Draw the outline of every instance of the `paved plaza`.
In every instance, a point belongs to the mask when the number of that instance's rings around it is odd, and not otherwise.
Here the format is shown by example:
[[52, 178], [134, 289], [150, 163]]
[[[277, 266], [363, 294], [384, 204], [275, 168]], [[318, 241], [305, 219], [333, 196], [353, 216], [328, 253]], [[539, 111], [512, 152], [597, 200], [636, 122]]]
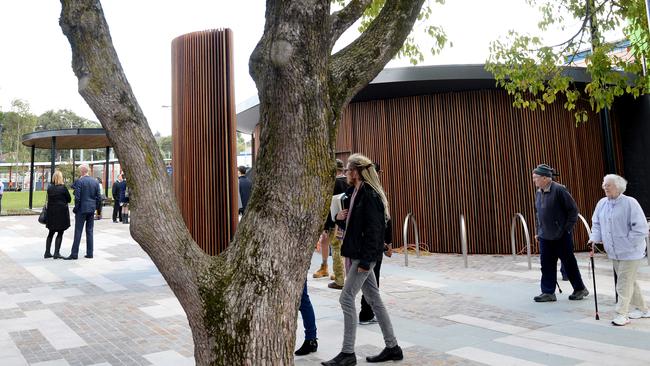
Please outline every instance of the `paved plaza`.
[[[648, 365], [650, 361], [650, 319], [635, 320], [626, 327], [610, 326], [614, 305], [614, 293], [611, 263], [600, 253], [595, 261], [601, 321], [595, 321], [593, 295], [581, 301], [569, 301], [570, 287], [569, 282], [559, 282], [564, 291], [555, 303], [534, 303], [532, 297], [540, 292], [538, 257], [533, 257], [533, 270], [528, 269], [525, 257], [497, 256], [470, 256], [468, 269], [464, 268], [462, 257], [454, 255], [409, 256], [409, 267], [404, 267], [404, 256], [396, 254], [382, 264], [381, 292], [391, 315], [396, 334], [405, 354], [404, 365]], [[127, 225], [115, 224], [106, 219], [95, 223], [95, 259], [83, 259], [85, 244], [81, 245], [80, 259], [76, 261], [42, 259], [47, 230], [34, 217], [0, 217], [0, 366], [28, 365], [49, 366], [80, 365], [191, 365], [193, 348], [191, 336], [184, 312], [149, 258], [130, 237]], [[343, 325], [337, 290], [327, 289], [328, 279], [312, 279], [311, 274], [320, 264], [320, 256], [314, 255], [309, 275], [309, 290], [316, 312], [319, 342], [319, 351], [296, 359], [296, 365], [317, 365], [337, 354], [341, 346]], [[378, 353], [383, 346], [381, 333], [377, 324], [358, 326], [356, 353], [360, 364], [366, 364], [365, 356]], [[587, 254], [579, 253], [578, 258], [584, 280], [589, 290], [593, 289]], [[643, 265], [640, 284], [646, 298], [650, 301], [650, 266]], [[71, 245], [73, 230], [67, 230], [61, 254], [67, 255]], [[297, 346], [303, 341], [302, 324], [299, 320]]]

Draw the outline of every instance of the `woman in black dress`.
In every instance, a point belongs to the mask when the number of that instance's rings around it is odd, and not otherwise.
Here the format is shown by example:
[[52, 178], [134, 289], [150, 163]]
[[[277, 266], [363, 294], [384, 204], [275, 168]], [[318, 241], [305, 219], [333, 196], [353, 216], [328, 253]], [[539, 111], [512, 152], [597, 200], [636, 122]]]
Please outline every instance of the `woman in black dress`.
[[[71, 201], [71, 197], [69, 192], [63, 181], [63, 176], [61, 172], [57, 170], [54, 174], [52, 180], [53, 184], [48, 187], [47, 192], [48, 197], [47, 210], [47, 222], [46, 227], [50, 230], [46, 242], [46, 248], [44, 258], [52, 258], [56, 259], [63, 258], [60, 254], [60, 249], [64, 231], [70, 227], [70, 222], [68, 205]], [[55, 232], [57, 235], [55, 245], [54, 255], [51, 254], [51, 245]]]

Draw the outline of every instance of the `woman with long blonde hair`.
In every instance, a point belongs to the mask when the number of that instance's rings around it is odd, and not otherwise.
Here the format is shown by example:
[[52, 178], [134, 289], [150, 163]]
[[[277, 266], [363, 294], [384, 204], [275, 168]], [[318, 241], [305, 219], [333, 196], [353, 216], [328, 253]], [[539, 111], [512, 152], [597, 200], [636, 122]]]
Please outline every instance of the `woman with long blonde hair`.
[[[51, 258], [58, 259], [63, 257], [59, 254], [64, 231], [70, 227], [70, 222], [68, 205], [71, 201], [71, 197], [67, 188], [64, 184], [64, 180], [61, 171], [56, 170], [52, 177], [52, 182], [47, 190], [47, 221], [46, 226], [49, 231], [46, 241], [46, 248], [44, 258]], [[51, 254], [51, 244], [55, 233], [56, 235], [54, 254]]]
[[340, 255], [346, 258], [347, 276], [339, 299], [344, 317], [344, 332], [341, 352], [331, 360], [321, 363], [326, 366], [356, 365], [355, 347], [356, 329], [357, 323], [355, 301], [356, 295], [361, 291], [374, 312], [382, 332], [385, 343], [385, 347], [379, 355], [366, 357], [367, 361], [372, 363], [403, 359], [403, 354], [394, 334], [390, 318], [381, 298], [373, 270], [383, 252], [387, 222], [390, 218], [386, 195], [380, 183], [374, 163], [368, 158], [360, 154], [353, 154], [348, 159], [346, 175], [349, 184], [354, 187], [348, 209], [340, 212], [337, 216], [337, 221], [345, 231]]

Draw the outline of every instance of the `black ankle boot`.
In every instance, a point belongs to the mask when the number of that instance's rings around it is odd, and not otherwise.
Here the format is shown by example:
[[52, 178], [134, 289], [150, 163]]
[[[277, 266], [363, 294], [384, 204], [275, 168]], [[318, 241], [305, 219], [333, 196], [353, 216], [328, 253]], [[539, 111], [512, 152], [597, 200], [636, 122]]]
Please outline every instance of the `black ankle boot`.
[[300, 356], [306, 355], [313, 352], [316, 352], [318, 347], [317, 339], [312, 339], [314, 340], [305, 340], [301, 347], [297, 350], [295, 351], [295, 355]]
[[49, 251], [45, 253], [44, 256], [45, 259], [54, 257], [52, 256], [53, 255], [49, 253]]
[[357, 364], [356, 357], [355, 353], [348, 353], [340, 352], [339, 354], [329, 361], [321, 362], [322, 365], [327, 366], [353, 366]]
[[53, 257], [54, 259], [58, 259], [63, 258], [60, 254], [60, 251], [61, 243], [57, 241], [55, 244], [55, 249]]
[[366, 357], [366, 361], [370, 363], [383, 362], [392, 360], [396, 361], [397, 360], [402, 360], [403, 356], [402, 349], [397, 345], [389, 349], [388, 347], [384, 348], [380, 354], [375, 356], [370, 356]]

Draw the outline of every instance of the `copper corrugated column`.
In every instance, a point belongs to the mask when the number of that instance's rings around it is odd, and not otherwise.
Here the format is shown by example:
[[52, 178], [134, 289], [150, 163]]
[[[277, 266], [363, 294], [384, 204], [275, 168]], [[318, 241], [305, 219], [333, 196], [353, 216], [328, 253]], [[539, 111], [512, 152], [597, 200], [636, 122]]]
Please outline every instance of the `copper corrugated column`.
[[232, 53], [232, 31], [228, 29], [189, 33], [175, 38], [172, 43], [172, 122], [174, 169], [172, 175], [175, 193], [185, 222], [193, 237], [207, 254], [216, 255], [226, 248], [234, 234], [238, 220], [236, 162], [236, 131]]

